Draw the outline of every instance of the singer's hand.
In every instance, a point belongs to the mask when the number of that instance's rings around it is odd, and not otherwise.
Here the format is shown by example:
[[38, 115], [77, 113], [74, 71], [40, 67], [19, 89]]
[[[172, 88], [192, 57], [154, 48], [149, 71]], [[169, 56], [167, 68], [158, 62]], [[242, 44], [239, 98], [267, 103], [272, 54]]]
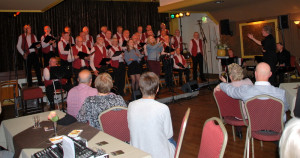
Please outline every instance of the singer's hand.
[[35, 46], [38, 48], [41, 47], [41, 44], [39, 44]]
[[254, 38], [253, 34], [248, 34], [248, 38], [253, 39], [254, 39]]
[[24, 60], [26, 60], [28, 55], [27, 55], [25, 52], [23, 56]]
[[95, 70], [94, 73], [95, 76], [98, 76], [99, 72], [100, 71]]

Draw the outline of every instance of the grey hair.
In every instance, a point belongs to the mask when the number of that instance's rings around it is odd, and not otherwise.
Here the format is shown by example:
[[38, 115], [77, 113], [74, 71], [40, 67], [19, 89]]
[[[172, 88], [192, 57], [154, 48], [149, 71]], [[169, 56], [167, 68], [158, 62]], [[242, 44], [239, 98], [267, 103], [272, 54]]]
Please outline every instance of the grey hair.
[[272, 34], [272, 27], [269, 25], [265, 25], [264, 27], [263, 25], [263, 30], [267, 32], [268, 34]]

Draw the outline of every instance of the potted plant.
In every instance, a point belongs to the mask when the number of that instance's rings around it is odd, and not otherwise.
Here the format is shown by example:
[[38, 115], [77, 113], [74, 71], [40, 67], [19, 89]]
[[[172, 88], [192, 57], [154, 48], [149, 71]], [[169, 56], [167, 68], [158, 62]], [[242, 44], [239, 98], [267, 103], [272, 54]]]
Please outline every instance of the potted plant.
[[226, 51], [228, 48], [227, 44], [221, 43], [221, 42], [217, 44], [217, 50], [218, 48], [217, 52], [217, 56], [226, 56]]

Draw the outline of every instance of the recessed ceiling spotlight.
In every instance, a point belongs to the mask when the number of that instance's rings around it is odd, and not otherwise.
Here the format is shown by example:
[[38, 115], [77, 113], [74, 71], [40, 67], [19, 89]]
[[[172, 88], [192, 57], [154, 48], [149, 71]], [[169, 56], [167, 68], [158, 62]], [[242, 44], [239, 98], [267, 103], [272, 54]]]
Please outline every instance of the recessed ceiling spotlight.
[[214, 2], [217, 4], [220, 4], [225, 2], [222, 0], [218, 0]]

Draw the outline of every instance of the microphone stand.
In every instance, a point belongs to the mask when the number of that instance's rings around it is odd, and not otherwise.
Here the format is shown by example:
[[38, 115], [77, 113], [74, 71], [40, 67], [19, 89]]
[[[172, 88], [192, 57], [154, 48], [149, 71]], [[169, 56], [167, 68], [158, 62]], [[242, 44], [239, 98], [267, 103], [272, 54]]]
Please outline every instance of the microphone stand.
[[[17, 88], [19, 91], [18, 77], [18, 69], [17, 58], [16, 47], [13, 47], [13, 55], [14, 59], [13, 60], [14, 64], [15, 78], [15, 79], [17, 83], [18, 88]], [[14, 100], [15, 112], [15, 116], [18, 117], [19, 115], [17, 105], [17, 100], [16, 96], [17, 98], [16, 93], [19, 93], [18, 92], [18, 91], [16, 92], [15, 91], [15, 87], [14, 90]], [[13, 25], [11, 26], [14, 26], [13, 33], [12, 31], [13, 39], [15, 39], [15, 37], [16, 24], [15, 20], [16, 22], [15, 18], [13, 21]], [[15, 46], [15, 40], [13, 40], [13, 46]]]
[[200, 34], [203, 40], [203, 55], [205, 55], [205, 58], [203, 56], [203, 59], [205, 59], [205, 63], [206, 67], [207, 75], [207, 85], [209, 90], [212, 90], [211, 86], [210, 88], [209, 77], [208, 66], [207, 59], [206, 46], [207, 40], [202, 26], [202, 22], [201, 20], [197, 20], [199, 26]]

